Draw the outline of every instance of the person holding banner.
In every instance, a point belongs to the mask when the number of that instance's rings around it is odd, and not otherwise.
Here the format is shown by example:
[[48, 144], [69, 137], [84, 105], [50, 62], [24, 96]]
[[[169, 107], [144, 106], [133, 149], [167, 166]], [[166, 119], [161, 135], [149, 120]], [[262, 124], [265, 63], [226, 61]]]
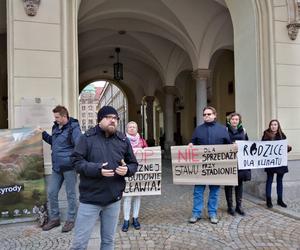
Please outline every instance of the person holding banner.
[[[217, 114], [215, 107], [208, 106], [203, 109], [203, 115], [204, 123], [200, 125], [194, 130], [191, 142], [188, 146], [199, 145], [207, 145], [228, 144], [232, 144], [226, 127], [217, 122], [216, 121]], [[195, 185], [194, 190], [193, 197], [193, 205], [192, 216], [189, 220], [190, 223], [195, 223], [201, 219], [201, 214], [202, 214], [205, 185]], [[209, 185], [210, 193], [209, 191], [208, 206], [208, 212], [210, 221], [213, 225], [218, 223], [217, 211], [218, 207], [218, 201], [220, 186], [218, 185]]]
[[[274, 174], [277, 174], [276, 183], [277, 181], [277, 204], [282, 207], [287, 207], [287, 206], [283, 201], [283, 178], [284, 174], [288, 172], [288, 167], [286, 166], [280, 166], [282, 167], [266, 168], [265, 169], [266, 174], [267, 172], [266, 189], [266, 204], [268, 208], [272, 208], [273, 207], [271, 195], [272, 185]], [[279, 121], [275, 119], [274, 119], [269, 122], [269, 128], [264, 131], [262, 139], [263, 141], [282, 140], [286, 139], [286, 136], [282, 131]], [[292, 147], [288, 145], [287, 151], [290, 152], [292, 149]]]
[[[230, 215], [234, 216], [236, 211], [240, 215], [244, 216], [245, 214], [244, 210], [242, 209], [243, 181], [247, 181], [251, 180], [251, 171], [252, 170], [249, 169], [245, 170], [238, 170], [238, 186], [235, 186], [236, 208], [234, 212], [233, 205], [233, 201], [232, 194], [233, 186], [226, 186], [224, 187], [225, 191], [225, 195], [227, 203], [227, 207], [228, 207], [227, 211]], [[246, 132], [242, 125], [242, 119], [240, 114], [238, 113], [231, 113], [228, 118], [227, 126], [230, 138], [232, 143], [235, 143], [236, 140], [249, 140]]]
[[121, 199], [126, 185], [125, 177], [133, 176], [137, 170], [138, 164], [129, 141], [123, 133], [117, 131], [117, 127], [119, 118], [117, 111], [111, 106], [103, 106], [99, 111], [97, 115], [98, 125], [88, 130], [85, 134], [81, 136], [72, 156], [77, 171], [80, 175], [80, 183], [79, 187], [80, 197], [80, 202], [75, 225], [75, 230], [73, 242], [71, 249], [81, 250], [87, 248], [88, 242], [94, 226], [98, 218], [100, 218], [101, 249], [114, 249], [114, 240], [119, 216]]
[[[140, 207], [141, 200], [141, 196], [126, 196], [128, 197], [124, 197], [123, 209], [124, 215], [124, 222], [122, 228], [122, 232], [127, 232], [129, 227], [129, 221], [131, 206], [131, 202], [133, 199], [133, 219], [132, 224], [136, 230], [139, 230], [141, 226], [138, 220], [139, 211]], [[129, 140], [131, 144], [132, 148], [143, 148], [148, 147], [146, 141], [142, 138], [138, 132], [138, 126], [136, 122], [132, 121], [131, 121], [127, 124], [126, 135]]]
[[48, 188], [48, 196], [50, 208], [50, 212], [49, 213], [50, 219], [47, 224], [44, 225], [42, 229], [45, 231], [51, 230], [52, 228], [60, 226], [58, 194], [64, 181], [65, 183], [68, 205], [68, 213], [66, 222], [62, 228], [62, 232], [70, 232], [74, 226], [77, 205], [76, 204], [76, 187], [77, 175], [73, 164], [70, 157], [77, 142], [78, 142], [81, 132], [79, 124], [77, 120], [69, 116], [68, 110], [63, 106], [58, 105], [52, 110], [54, 115], [55, 121], [52, 130], [52, 135], [50, 135], [45, 131], [40, 128], [42, 135], [44, 141], [51, 145], [52, 153], [52, 172]]

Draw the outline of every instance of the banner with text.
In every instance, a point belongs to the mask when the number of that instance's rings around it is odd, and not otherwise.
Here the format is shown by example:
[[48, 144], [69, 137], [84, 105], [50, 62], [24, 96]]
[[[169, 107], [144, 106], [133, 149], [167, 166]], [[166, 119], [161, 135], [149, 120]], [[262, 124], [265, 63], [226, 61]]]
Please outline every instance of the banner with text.
[[0, 222], [8, 220], [20, 218], [21, 220], [33, 216], [38, 218], [41, 208], [44, 213], [44, 205], [46, 202], [46, 192], [44, 174], [43, 147], [41, 133], [29, 128], [23, 128], [21, 129], [0, 130]]
[[174, 184], [193, 185], [201, 184], [206, 185], [238, 185], [237, 171], [236, 148], [232, 143], [228, 145], [205, 145], [188, 147], [190, 146], [171, 146], [172, 162], [173, 182]]
[[134, 196], [157, 195], [161, 195], [161, 177], [162, 172], [161, 171], [162, 167], [161, 160], [161, 147], [148, 147], [146, 148], [133, 148], [134, 153], [139, 164], [138, 169], [134, 176], [130, 177], [126, 177], [126, 187], [124, 192], [124, 196]]
[[238, 159], [238, 166], [240, 170], [247, 169], [269, 168], [274, 167], [287, 166], [287, 140], [277, 140], [275, 141], [235, 141], [238, 145], [238, 151], [237, 155]]

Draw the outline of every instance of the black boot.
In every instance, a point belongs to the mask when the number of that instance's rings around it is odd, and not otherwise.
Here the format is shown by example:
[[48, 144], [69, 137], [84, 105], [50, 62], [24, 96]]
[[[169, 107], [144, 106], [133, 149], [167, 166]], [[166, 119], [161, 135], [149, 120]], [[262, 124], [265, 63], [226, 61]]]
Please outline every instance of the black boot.
[[232, 186], [225, 186], [225, 193], [227, 204], [228, 209], [227, 210], [228, 214], [232, 215], [233, 217], [235, 214], [235, 212], [233, 208], [232, 190]]
[[138, 218], [133, 218], [133, 223], [132, 224], [136, 230], [139, 230], [141, 226], [140, 225], [139, 220], [138, 222]]
[[272, 208], [273, 206], [271, 197], [267, 197], [266, 199], [266, 203], [268, 208]]
[[280, 197], [279, 199], [278, 197], [277, 204], [280, 206], [286, 208], [287, 206]]
[[245, 216], [245, 213], [242, 207], [241, 206], [237, 206], [235, 211], [242, 216]]
[[242, 216], [246, 215], [245, 214], [245, 213], [242, 207], [242, 197], [243, 189], [242, 182], [239, 182], [239, 185], [235, 187], [236, 203], [236, 209], [235, 211]]
[[124, 220], [124, 222], [121, 230], [124, 232], [127, 232], [129, 228], [129, 220]]

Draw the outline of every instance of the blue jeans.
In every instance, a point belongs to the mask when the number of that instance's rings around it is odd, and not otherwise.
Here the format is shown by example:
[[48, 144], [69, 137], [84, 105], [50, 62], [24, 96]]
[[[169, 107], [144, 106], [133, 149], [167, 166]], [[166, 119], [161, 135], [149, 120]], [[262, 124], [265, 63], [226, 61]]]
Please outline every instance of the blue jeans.
[[75, 224], [73, 244], [71, 248], [73, 250], [82, 250], [87, 249], [88, 242], [94, 226], [99, 216], [100, 218], [100, 229], [101, 243], [100, 250], [114, 250], [114, 239], [120, 212], [120, 201], [118, 201], [113, 203], [106, 206], [93, 205], [91, 204], [80, 203]]
[[[276, 177], [277, 185], [277, 197], [279, 200], [282, 199], [283, 195], [283, 175], [285, 174], [277, 174], [277, 179]], [[267, 198], [271, 198], [272, 185], [274, 174], [275, 173], [267, 173], [266, 190], [266, 196]]]
[[64, 181], [65, 181], [65, 185], [68, 204], [68, 208], [67, 219], [69, 221], [75, 221], [76, 209], [76, 187], [77, 175], [74, 169], [70, 171], [67, 171], [62, 173], [58, 173], [53, 171], [51, 176], [50, 178], [50, 182], [48, 186], [48, 197], [50, 208], [50, 218], [51, 220], [55, 220], [60, 218], [59, 213], [59, 209], [58, 194]]
[[[193, 217], [201, 218], [202, 214], [203, 206], [204, 191], [206, 187], [206, 185], [195, 185], [194, 190], [194, 198], [193, 209], [192, 211]], [[215, 217], [217, 216], [218, 202], [218, 198], [219, 194], [220, 186], [213, 185], [209, 185], [210, 193], [209, 191], [208, 204], [208, 214], [210, 218]]]

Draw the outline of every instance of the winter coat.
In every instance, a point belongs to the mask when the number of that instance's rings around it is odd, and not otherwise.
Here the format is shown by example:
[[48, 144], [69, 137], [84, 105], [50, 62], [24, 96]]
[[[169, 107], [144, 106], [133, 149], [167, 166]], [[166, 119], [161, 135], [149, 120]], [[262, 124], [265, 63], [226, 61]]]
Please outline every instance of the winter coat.
[[[242, 126], [240, 124], [237, 129], [233, 129], [230, 125], [227, 125], [229, 135], [232, 143], [233, 143], [238, 140], [249, 140], [248, 136], [246, 132]], [[251, 179], [251, 170], [249, 169], [245, 169], [247, 170], [238, 170], [238, 177], [239, 181], [250, 181]]]
[[207, 145], [226, 144], [230, 144], [231, 142], [228, 132], [225, 126], [224, 126], [219, 123], [214, 121], [215, 122], [206, 122], [198, 126], [194, 131], [191, 142], [195, 145]]
[[148, 145], [146, 141], [146, 140], [141, 137], [139, 136], [141, 135], [137, 134], [139, 139], [138, 138], [138, 143], [136, 144], [132, 138], [134, 139], [135, 138], [126, 133], [126, 135], [129, 140], [131, 144], [132, 148], [143, 148], [148, 147]]
[[[271, 133], [268, 128], [266, 131], [265, 129], [262, 139], [262, 141], [282, 140], [286, 139], [286, 137], [284, 133], [282, 133], [281, 137], [279, 133], [277, 133], [273, 138]], [[267, 172], [269, 174], [275, 174], [273, 173], [280, 174], [284, 174], [288, 172], [288, 166], [280, 166], [282, 167], [266, 168], [265, 167], [265, 172]]]
[[55, 121], [52, 130], [52, 135], [50, 135], [45, 131], [43, 131], [42, 136], [44, 141], [51, 145], [51, 149], [52, 151], [51, 155], [52, 161], [52, 168], [54, 172], [60, 173], [66, 171], [74, 170], [74, 165], [73, 165], [70, 157], [77, 142], [78, 142], [81, 132], [79, 124], [77, 119], [70, 117], [68, 123], [59, 128], [59, 125]]
[[124, 176], [121, 176], [115, 173], [114, 177], [106, 177], [101, 175], [102, 164], [107, 162], [109, 164], [104, 168], [109, 169], [115, 169], [121, 165], [121, 160], [124, 160], [128, 168], [127, 177], [133, 176], [137, 169], [138, 164], [129, 141], [124, 133], [117, 132], [109, 137], [105, 137], [105, 132], [97, 125], [89, 130], [80, 137], [79, 141], [74, 150], [72, 157], [74, 163], [77, 171], [80, 175], [80, 182], [79, 186], [80, 196], [79, 200], [83, 203], [105, 206], [121, 199], [126, 184]]

